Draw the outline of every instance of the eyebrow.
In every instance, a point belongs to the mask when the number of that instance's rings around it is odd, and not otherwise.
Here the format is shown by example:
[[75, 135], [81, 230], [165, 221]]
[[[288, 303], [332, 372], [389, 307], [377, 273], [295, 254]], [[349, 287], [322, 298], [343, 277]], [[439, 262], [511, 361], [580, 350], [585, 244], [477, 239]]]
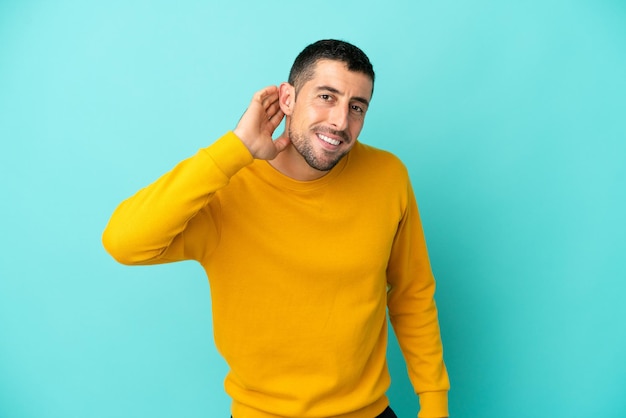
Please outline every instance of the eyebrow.
[[[315, 89], [319, 92], [320, 91], [328, 91], [335, 94], [342, 95], [343, 95], [343, 93], [337, 89], [333, 87], [324, 85], [320, 86], [319, 86]], [[361, 103], [369, 107], [369, 101], [366, 99], [362, 97], [356, 96], [358, 97], [353, 97], [350, 99]]]

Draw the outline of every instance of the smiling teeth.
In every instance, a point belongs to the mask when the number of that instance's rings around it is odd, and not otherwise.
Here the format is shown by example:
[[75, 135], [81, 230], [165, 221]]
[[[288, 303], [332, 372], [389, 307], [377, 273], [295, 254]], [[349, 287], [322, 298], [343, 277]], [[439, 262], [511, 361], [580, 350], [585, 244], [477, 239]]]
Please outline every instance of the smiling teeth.
[[318, 134], [319, 138], [328, 143], [336, 146], [340, 144], [341, 142], [333, 139], [321, 134]]

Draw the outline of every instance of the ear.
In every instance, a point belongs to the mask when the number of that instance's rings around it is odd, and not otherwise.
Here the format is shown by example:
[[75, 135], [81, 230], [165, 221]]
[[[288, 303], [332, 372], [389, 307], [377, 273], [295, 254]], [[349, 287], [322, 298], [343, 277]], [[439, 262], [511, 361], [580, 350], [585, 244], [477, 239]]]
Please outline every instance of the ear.
[[290, 84], [286, 82], [282, 82], [279, 87], [279, 104], [281, 109], [286, 116], [292, 116], [295, 99], [295, 88]]

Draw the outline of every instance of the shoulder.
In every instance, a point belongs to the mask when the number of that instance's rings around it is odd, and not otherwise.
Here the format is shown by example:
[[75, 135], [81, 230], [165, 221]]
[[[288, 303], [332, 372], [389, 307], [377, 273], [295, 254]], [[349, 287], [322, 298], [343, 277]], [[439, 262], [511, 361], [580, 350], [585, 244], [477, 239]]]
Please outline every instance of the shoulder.
[[353, 200], [359, 202], [361, 208], [368, 208], [377, 214], [375, 218], [386, 218], [399, 222], [405, 212], [410, 200], [411, 186], [407, 169], [399, 157], [388, 151], [357, 142], [350, 152], [347, 165], [339, 177], [339, 183], [342, 188], [342, 193], [348, 196]]
[[350, 152], [350, 165], [358, 169], [365, 169], [369, 171], [376, 171], [382, 174], [396, 178], [408, 178], [408, 172], [405, 165], [398, 156], [388, 151], [377, 148], [373, 146], [357, 142]]

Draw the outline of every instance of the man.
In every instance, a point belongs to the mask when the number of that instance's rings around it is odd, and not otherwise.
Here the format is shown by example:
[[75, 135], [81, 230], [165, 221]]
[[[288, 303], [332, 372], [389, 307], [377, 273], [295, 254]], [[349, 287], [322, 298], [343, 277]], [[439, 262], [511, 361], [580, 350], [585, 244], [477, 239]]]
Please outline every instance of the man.
[[[448, 376], [443, 361], [437, 313], [433, 297], [435, 287], [419, 217], [406, 169], [396, 157], [358, 142], [373, 91], [374, 71], [367, 56], [358, 48], [342, 41], [326, 40], [307, 46], [296, 58], [287, 82], [257, 92], [236, 128], [118, 206], [102, 238], [108, 252], [121, 263], [134, 265], [163, 263], [192, 259], [200, 262], [208, 275], [212, 295], [215, 343], [230, 367], [224, 387], [233, 400], [233, 418], [310, 417], [374, 418], [394, 416], [385, 393], [391, 381], [386, 366], [387, 308], [408, 366], [410, 378], [420, 398], [420, 417], [447, 417]], [[285, 132], [275, 140], [271, 136], [285, 116]]]

